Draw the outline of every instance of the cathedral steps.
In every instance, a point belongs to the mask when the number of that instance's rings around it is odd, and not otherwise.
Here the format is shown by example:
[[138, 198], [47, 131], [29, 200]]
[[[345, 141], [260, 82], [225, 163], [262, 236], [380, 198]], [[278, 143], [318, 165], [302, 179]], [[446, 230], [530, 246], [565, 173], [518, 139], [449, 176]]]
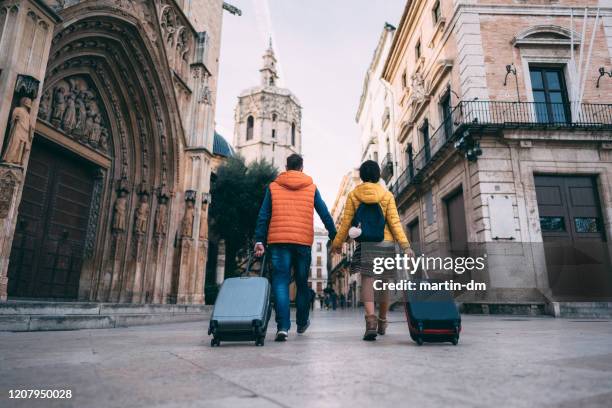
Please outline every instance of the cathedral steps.
[[99, 329], [155, 324], [195, 321], [204, 321], [208, 319], [213, 306], [194, 304], [175, 305], [151, 304], [130, 304], [78, 302], [16, 301], [0, 302], [0, 331], [39, 331], [62, 330]]

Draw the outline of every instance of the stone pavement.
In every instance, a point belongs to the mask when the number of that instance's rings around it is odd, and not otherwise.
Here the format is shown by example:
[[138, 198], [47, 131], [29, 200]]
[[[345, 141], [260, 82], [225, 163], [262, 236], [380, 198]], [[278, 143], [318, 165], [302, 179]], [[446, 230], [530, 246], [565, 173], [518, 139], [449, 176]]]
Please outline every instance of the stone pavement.
[[[218, 348], [210, 348], [205, 326], [201, 322], [128, 328], [56, 332], [0, 333], [0, 407], [232, 407], [469, 407], [610, 407], [612, 399], [612, 322], [605, 321], [479, 316], [464, 316], [464, 331], [459, 345], [429, 344], [419, 347], [410, 340], [402, 314], [393, 312], [388, 335], [373, 343], [361, 342], [362, 318], [360, 311], [317, 311], [307, 335], [297, 336], [293, 330], [287, 343], [274, 343], [272, 326], [265, 347], [256, 347], [251, 343], [226, 343]], [[8, 400], [8, 389], [72, 389], [72, 400]]]

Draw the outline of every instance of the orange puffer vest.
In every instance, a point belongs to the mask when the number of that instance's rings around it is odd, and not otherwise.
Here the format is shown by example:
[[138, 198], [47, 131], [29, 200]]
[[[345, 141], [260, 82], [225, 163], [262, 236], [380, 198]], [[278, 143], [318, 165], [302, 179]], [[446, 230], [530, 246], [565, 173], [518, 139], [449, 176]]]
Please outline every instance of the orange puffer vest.
[[311, 177], [299, 171], [292, 170], [281, 173], [274, 182], [269, 185], [272, 201], [272, 210], [267, 239], [268, 244], [283, 243], [290, 243], [311, 246], [314, 238], [313, 222], [314, 200], [316, 188]]

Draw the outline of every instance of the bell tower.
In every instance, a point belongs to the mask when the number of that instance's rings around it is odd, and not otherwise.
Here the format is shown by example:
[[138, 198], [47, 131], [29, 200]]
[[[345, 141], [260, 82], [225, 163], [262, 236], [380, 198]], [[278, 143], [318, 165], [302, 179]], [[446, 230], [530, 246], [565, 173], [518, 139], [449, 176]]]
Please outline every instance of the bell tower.
[[277, 66], [277, 62], [272, 46], [272, 40], [270, 39], [268, 48], [263, 56], [263, 65], [260, 70], [261, 76], [261, 86], [276, 86], [278, 78]]
[[238, 103], [235, 110], [234, 145], [238, 154], [242, 155], [247, 163], [257, 160], [266, 160], [275, 166], [280, 170], [284, 170], [285, 161], [288, 156], [294, 153], [300, 154], [302, 150], [301, 129], [301, 108], [299, 100], [289, 89], [278, 87], [278, 64], [271, 41], [262, 58], [264, 63], [260, 69], [261, 79], [260, 85], [243, 91], [238, 98]]

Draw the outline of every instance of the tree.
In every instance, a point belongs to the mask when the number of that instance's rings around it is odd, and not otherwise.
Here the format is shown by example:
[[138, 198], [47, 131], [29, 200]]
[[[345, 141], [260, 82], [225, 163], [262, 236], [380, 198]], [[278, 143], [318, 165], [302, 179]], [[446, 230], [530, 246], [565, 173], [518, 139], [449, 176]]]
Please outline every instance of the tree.
[[229, 158], [218, 170], [217, 177], [211, 190], [212, 198], [210, 211], [211, 227], [216, 235], [225, 240], [226, 250], [226, 277], [236, 276], [238, 270], [237, 259], [245, 257], [247, 252], [252, 244], [258, 212], [264, 197], [267, 186], [277, 177], [277, 171], [270, 163], [264, 160], [251, 163], [247, 166], [241, 156]]

